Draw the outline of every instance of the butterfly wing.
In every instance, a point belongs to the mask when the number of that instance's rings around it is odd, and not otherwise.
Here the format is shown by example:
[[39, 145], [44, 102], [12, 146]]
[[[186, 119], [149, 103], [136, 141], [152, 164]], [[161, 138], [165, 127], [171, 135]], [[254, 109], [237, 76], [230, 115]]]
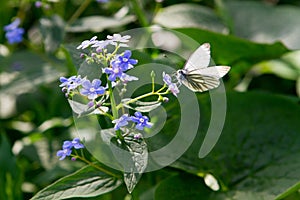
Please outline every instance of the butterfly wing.
[[215, 88], [219, 86], [220, 82], [217, 78], [208, 76], [204, 76], [199, 74], [188, 74], [190, 75], [186, 75], [184, 80], [181, 81], [184, 85], [194, 92], [202, 92]]
[[208, 43], [204, 43], [190, 56], [184, 67], [185, 71], [189, 72], [195, 70], [203, 68], [205, 68], [209, 65], [210, 61], [210, 44]]
[[218, 87], [220, 83], [219, 79], [225, 75], [226, 74], [227, 74], [230, 69], [230, 67], [226, 66], [216, 66], [212, 67], [204, 68], [192, 71], [190, 73], [184, 74], [183, 78], [181, 81], [184, 85], [194, 92], [202, 92]]
[[196, 74], [200, 74], [204, 76], [209, 76], [214, 77], [218, 79], [223, 77], [224, 76], [229, 72], [230, 68], [229, 66], [213, 66], [211, 67], [203, 68], [196, 70], [195, 70], [190, 73]]

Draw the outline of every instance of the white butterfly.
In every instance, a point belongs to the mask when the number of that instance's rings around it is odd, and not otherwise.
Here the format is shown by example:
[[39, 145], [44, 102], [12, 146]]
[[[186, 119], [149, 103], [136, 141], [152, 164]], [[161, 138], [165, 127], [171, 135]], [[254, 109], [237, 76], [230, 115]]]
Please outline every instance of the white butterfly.
[[191, 90], [195, 92], [202, 92], [218, 87], [220, 83], [219, 79], [226, 75], [230, 69], [230, 66], [216, 66], [208, 67], [210, 60], [210, 43], [204, 43], [190, 56], [183, 69], [176, 71], [176, 77], [180, 84], [183, 84]]

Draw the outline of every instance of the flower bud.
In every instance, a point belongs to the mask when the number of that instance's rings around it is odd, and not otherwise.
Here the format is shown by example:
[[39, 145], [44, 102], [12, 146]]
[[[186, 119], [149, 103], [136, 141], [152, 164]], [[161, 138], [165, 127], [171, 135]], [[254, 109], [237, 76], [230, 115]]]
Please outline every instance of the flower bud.
[[86, 58], [86, 54], [82, 53], [80, 54], [80, 58], [83, 58], [81, 59]]
[[168, 101], [169, 103], [169, 98], [165, 97], [163, 97], [163, 102], [167, 103]]

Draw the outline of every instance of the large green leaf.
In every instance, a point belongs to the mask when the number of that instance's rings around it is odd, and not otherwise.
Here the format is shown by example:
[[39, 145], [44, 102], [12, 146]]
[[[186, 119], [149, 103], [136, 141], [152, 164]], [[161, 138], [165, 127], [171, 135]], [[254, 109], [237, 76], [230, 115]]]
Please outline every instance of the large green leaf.
[[233, 25], [233, 33], [238, 36], [252, 40], [258, 42], [268, 43], [272, 43], [279, 40], [281, 41], [290, 48], [295, 49], [300, 49], [299, 33], [300, 35], [300, 8], [298, 7], [284, 5], [277, 6], [273, 6], [262, 2], [256, 1], [227, 1], [225, 4], [228, 14], [232, 17]]
[[0, 199], [15, 200], [17, 200], [22, 199], [21, 188], [22, 181], [20, 168], [17, 165], [16, 159], [12, 153], [11, 148], [6, 137], [3, 132], [2, 134], [1, 132], [0, 143], [0, 195]]
[[[147, 166], [148, 162], [148, 152], [147, 145], [143, 138], [137, 139], [133, 138], [135, 137], [133, 133], [130, 133], [130, 134], [124, 137], [124, 141], [121, 141], [115, 138], [112, 138], [112, 144], [110, 145], [113, 145], [112, 150], [115, 156], [123, 167], [124, 173], [124, 181], [126, 185], [129, 192], [130, 193], [131, 193], [141, 177]], [[113, 146], [116, 145], [115, 147]]]
[[[263, 93], [251, 92], [247, 93], [227, 93], [228, 102], [227, 115], [225, 126], [222, 134], [217, 144], [207, 157], [200, 159], [197, 157], [206, 129], [210, 114], [206, 109], [202, 109], [202, 125], [200, 133], [192, 146], [181, 159], [176, 162], [173, 166], [189, 172], [197, 174], [209, 171], [224, 185], [223, 190], [228, 190], [232, 192], [226, 193], [227, 199], [273, 199], [277, 196], [286, 192], [287, 194], [298, 189], [299, 189], [300, 173], [300, 125], [299, 121], [300, 115], [300, 108], [297, 98], [293, 98]], [[201, 95], [201, 107], [205, 108], [209, 103], [209, 99], [205, 98]]]
[[178, 4], [172, 5], [168, 7], [163, 8], [154, 18], [154, 22], [162, 25], [169, 28], [175, 28], [192, 27], [205, 29], [217, 32], [221, 32], [223, 33], [228, 31], [221, 21], [213, 11], [213, 10], [207, 7], [202, 6], [195, 4], [189, 4], [185, 3], [183, 4]]
[[57, 199], [64, 199], [76, 197], [91, 197], [98, 196], [105, 193], [109, 192], [115, 189], [122, 184], [122, 180], [107, 174], [106, 174], [91, 166], [87, 166], [68, 176], [64, 177], [52, 184], [42, 190], [35, 195], [31, 200], [36, 200], [41, 199], [45, 200], [50, 199], [48, 200]]
[[104, 29], [120, 27], [129, 23], [135, 20], [135, 16], [126, 16], [120, 19], [119, 18], [100, 16], [87, 16], [89, 17], [84, 17], [79, 19], [72, 24], [68, 27], [67, 26], [67, 31], [72, 32], [84, 32], [88, 31], [99, 32], [103, 31]]
[[57, 15], [53, 15], [52, 17], [48, 18], [41, 18], [40, 21], [40, 29], [44, 40], [45, 50], [48, 52], [54, 52], [59, 46], [62, 42], [64, 38], [65, 30], [65, 24], [62, 18]]
[[235, 37], [236, 36], [228, 36], [204, 30], [192, 28], [179, 28], [175, 30], [180, 32], [193, 39], [201, 44], [208, 41], [211, 45], [211, 49], [212, 59], [218, 64], [235, 64], [239, 62], [244, 62], [255, 63], [264, 60], [268, 59], [277, 58], [288, 51], [281, 43], [267, 44], [259, 44]]
[[63, 75], [63, 68], [61, 68], [62, 64], [56, 60], [49, 61], [48, 58], [41, 57], [37, 54], [29, 51], [20, 51], [11, 55], [0, 60], [1, 66], [1, 71], [3, 79], [3, 85], [1, 85], [1, 93], [12, 94], [21, 94], [36, 89], [37, 85], [44, 84], [58, 80], [59, 77]]
[[158, 184], [155, 191], [155, 200], [180, 200], [184, 199], [195, 200], [207, 200], [211, 194], [212, 192], [205, 184], [202, 178], [194, 176], [192, 176], [188, 174], [179, 174], [166, 179]]
[[157, 108], [161, 105], [161, 102], [157, 101], [147, 102], [139, 101], [135, 101], [132, 106], [126, 103], [132, 100], [131, 98], [124, 98], [126, 99], [122, 99], [122, 105], [127, 108], [135, 110], [141, 112], [149, 112]]
[[[296, 81], [299, 79], [300, 75], [300, 51], [293, 51], [283, 55], [283, 56], [277, 59], [268, 60], [260, 62], [254, 65], [253, 67], [239, 84], [239, 85], [235, 87], [240, 91], [246, 91], [249, 85], [253, 78], [264, 74], [273, 74], [284, 79], [286, 79]], [[296, 82], [296, 89], [297, 91], [299, 86], [298, 86]]]

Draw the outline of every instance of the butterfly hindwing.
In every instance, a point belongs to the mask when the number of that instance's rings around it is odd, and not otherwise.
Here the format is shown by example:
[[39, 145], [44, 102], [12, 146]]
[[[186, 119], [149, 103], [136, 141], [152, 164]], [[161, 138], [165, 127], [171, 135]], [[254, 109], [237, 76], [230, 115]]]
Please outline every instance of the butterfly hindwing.
[[219, 86], [220, 82], [217, 78], [211, 76], [207, 76], [199, 74], [195, 74], [194, 73], [190, 74], [186, 74], [185, 77], [181, 82], [187, 87], [191, 90], [195, 92], [202, 92], [215, 88]]
[[211, 77], [221, 78], [225, 75], [227, 74], [230, 69], [230, 67], [228, 66], [213, 66], [211, 67], [203, 68], [196, 70], [190, 72], [190, 73], [199, 74], [207, 76], [213, 76]]

